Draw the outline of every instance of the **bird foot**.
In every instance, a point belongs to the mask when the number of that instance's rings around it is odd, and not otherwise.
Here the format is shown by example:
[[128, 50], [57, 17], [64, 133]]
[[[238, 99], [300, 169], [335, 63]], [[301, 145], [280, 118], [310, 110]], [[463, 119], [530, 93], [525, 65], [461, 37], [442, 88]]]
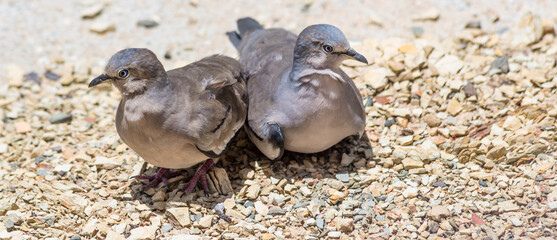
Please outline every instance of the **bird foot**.
[[151, 180], [144, 186], [144, 190], [157, 185], [162, 181], [168, 189], [169, 185], [168, 180], [169, 179], [179, 175], [180, 171], [171, 172], [169, 169], [165, 168], [160, 168], [155, 175], [141, 175], [135, 176], [132, 178], [142, 179], [146, 179]]
[[206, 196], [209, 196], [209, 191], [207, 182], [207, 178], [206, 174], [209, 169], [214, 163], [213, 159], [208, 159], [195, 173], [183, 190], [184, 190], [185, 194], [187, 194], [193, 191], [193, 190], [200, 179]]

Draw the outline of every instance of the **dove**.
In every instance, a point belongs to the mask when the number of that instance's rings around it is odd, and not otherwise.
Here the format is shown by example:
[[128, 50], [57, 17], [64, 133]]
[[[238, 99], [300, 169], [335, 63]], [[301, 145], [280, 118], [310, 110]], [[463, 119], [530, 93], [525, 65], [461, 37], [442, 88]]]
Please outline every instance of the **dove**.
[[363, 134], [365, 126], [365, 113], [361, 95], [352, 80], [340, 68], [341, 63], [348, 58], [367, 64], [367, 59], [352, 48], [342, 31], [333, 25], [321, 24], [308, 26], [297, 36], [289, 31], [279, 28], [264, 29], [262, 25], [252, 18], [242, 18], [237, 21], [237, 32], [227, 32], [228, 37], [239, 53], [239, 59], [246, 77], [248, 96], [248, 114], [245, 128], [249, 138], [265, 156], [272, 160], [281, 158], [284, 150], [302, 153], [314, 153], [324, 151], [349, 136]]
[[168, 169], [185, 169], [204, 162], [197, 170], [184, 189], [187, 193], [191, 192], [200, 179], [205, 193], [208, 193], [206, 172], [226, 150], [228, 144], [245, 122], [247, 111], [247, 102], [246, 87], [239, 62], [232, 58], [219, 55], [210, 56], [180, 68], [167, 71], [151, 50], [139, 48], [130, 48], [119, 51], [112, 56], [105, 68], [105, 72], [91, 81], [88, 87], [92, 87], [104, 82], [110, 82], [118, 89], [122, 96], [116, 113], [115, 124], [120, 138], [133, 150], [147, 162], [160, 168], [156, 174], [151, 176], [137, 176], [138, 178], [150, 180], [146, 188], [156, 185], [162, 181], [168, 186], [168, 177], [176, 174]]

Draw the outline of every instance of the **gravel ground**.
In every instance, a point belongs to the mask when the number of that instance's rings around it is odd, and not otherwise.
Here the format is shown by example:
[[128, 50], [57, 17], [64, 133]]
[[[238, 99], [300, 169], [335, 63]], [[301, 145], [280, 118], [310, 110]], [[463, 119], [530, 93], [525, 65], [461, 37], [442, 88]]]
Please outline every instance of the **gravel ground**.
[[[0, 42], [0, 117], [0, 239], [419, 239], [555, 239], [557, 235], [557, 172], [556, 157], [557, 79], [554, 1], [452, 1], [383, 1], [372, 4], [367, 1], [283, 1], [262, 5], [252, 1], [179, 1], [159, 2], [132, 0], [79, 3], [72, 1], [8, 1], [0, 2], [0, 15], [4, 16], [0, 29], [5, 34]], [[169, 70], [213, 53], [237, 55], [222, 33], [234, 29], [234, 19], [248, 15], [259, 19], [267, 26], [279, 26], [298, 32], [306, 25], [317, 22], [333, 23], [343, 29], [355, 48], [370, 60], [370, 66], [348, 61], [342, 68], [354, 79], [364, 98], [368, 120], [364, 139], [346, 139], [324, 153], [309, 155], [287, 153], [282, 161], [267, 161], [241, 131], [228, 153], [209, 173], [212, 195], [206, 198], [201, 190], [184, 196], [177, 190], [184, 186], [194, 169], [170, 180], [170, 187], [159, 186], [142, 192], [144, 183], [129, 177], [142, 173], [153, 174], [157, 169], [146, 164], [118, 138], [113, 121], [120, 93], [108, 86], [88, 90], [87, 82], [101, 72], [110, 55], [124, 47], [148, 47], [154, 50]]]

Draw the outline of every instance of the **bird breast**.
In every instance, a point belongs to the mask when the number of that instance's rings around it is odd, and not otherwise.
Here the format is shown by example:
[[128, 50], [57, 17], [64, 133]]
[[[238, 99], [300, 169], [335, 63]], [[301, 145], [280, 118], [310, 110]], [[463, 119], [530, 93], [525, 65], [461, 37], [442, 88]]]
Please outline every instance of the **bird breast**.
[[177, 169], [188, 168], [207, 159], [205, 155], [197, 150], [196, 146], [186, 138], [178, 133], [166, 130], [162, 127], [164, 120], [157, 114], [152, 113], [138, 112], [136, 108], [127, 108], [121, 109], [119, 108], [116, 119], [117, 132], [126, 144], [147, 162], [158, 167]]
[[353, 103], [358, 101], [355, 95], [346, 89], [349, 85], [332, 78], [325, 78], [323, 79], [311, 79], [305, 84], [290, 88], [282, 89], [280, 98], [282, 102], [277, 113], [278, 123], [284, 136], [286, 150], [305, 153], [310, 153], [319, 152], [327, 149], [347, 136], [358, 134], [364, 123], [361, 115], [356, 109], [359, 105]]

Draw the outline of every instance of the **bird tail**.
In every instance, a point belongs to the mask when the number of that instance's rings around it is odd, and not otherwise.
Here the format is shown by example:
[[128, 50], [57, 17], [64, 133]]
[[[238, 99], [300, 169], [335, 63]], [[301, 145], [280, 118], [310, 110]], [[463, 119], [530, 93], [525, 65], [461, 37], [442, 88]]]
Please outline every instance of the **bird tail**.
[[244, 18], [241, 18], [237, 20], [237, 24], [238, 32], [234, 31], [228, 32], [226, 33], [229, 38], [229, 39], [234, 46], [238, 49], [242, 39], [244, 37], [251, 32], [258, 30], [263, 29], [263, 26], [258, 22], [255, 19], [248, 17]]

